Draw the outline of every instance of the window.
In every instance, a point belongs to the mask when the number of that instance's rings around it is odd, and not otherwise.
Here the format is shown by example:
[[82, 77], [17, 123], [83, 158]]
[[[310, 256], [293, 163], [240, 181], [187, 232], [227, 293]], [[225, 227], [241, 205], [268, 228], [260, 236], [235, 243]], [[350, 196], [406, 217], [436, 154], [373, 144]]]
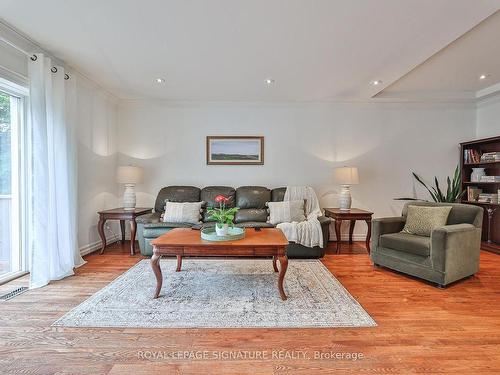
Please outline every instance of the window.
[[0, 80], [0, 283], [9, 280], [26, 270], [26, 260], [23, 243], [23, 221], [24, 217], [22, 205], [23, 199], [23, 159], [24, 117], [24, 98], [22, 90], [13, 90], [11, 86], [3, 85]]

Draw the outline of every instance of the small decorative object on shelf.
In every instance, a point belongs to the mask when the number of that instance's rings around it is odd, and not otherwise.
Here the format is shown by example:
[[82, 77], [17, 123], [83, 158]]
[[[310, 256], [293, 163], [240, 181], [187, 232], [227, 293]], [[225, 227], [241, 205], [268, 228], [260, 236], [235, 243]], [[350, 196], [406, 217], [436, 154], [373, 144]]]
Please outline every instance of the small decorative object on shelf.
[[239, 208], [238, 207], [226, 208], [226, 204], [228, 203], [230, 199], [222, 195], [215, 196], [215, 202], [219, 204], [219, 208], [211, 208], [207, 209], [207, 213], [210, 215], [209, 219], [216, 221], [215, 229], [218, 236], [227, 236], [229, 227], [233, 228], [233, 222], [235, 215]]
[[478, 188], [474, 186], [468, 186], [467, 189], [467, 199], [469, 202], [473, 202], [478, 200], [479, 195], [482, 193], [482, 189]]
[[472, 168], [472, 171], [470, 179], [471, 182], [480, 182], [483, 176], [485, 176], [485, 168]]

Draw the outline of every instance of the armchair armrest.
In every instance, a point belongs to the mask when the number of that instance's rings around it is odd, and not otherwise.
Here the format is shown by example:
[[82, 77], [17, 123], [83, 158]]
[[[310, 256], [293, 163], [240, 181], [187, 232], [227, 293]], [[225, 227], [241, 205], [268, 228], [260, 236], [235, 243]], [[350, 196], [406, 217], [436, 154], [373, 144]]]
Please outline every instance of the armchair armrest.
[[454, 225], [448, 225], [434, 229], [431, 233], [431, 257], [433, 268], [452, 276], [456, 274], [460, 274], [467, 270], [472, 274], [478, 270], [479, 266], [479, 260], [481, 236], [481, 229], [471, 224], [456, 224]]
[[371, 251], [376, 252], [379, 244], [379, 240], [380, 236], [384, 234], [395, 233], [400, 232], [404, 227], [406, 218], [402, 216], [397, 217], [377, 218], [372, 220], [372, 228]]
[[161, 214], [160, 212], [155, 212], [149, 214], [138, 216], [136, 219], [136, 223], [141, 224], [145, 224], [156, 223], [160, 222], [160, 218]]

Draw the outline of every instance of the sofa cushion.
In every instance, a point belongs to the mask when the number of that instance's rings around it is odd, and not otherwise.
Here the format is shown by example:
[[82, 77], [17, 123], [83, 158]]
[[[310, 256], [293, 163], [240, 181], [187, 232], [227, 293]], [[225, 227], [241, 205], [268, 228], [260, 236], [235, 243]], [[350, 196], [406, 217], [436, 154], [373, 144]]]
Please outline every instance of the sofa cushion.
[[267, 209], [258, 209], [250, 208], [248, 209], [239, 209], [235, 215], [234, 221], [236, 224], [241, 223], [253, 221], [256, 222], [267, 222], [268, 213]]
[[264, 187], [256, 186], [243, 186], [236, 189], [236, 206], [242, 209], [256, 208], [257, 209], [265, 209], [265, 204], [271, 200], [271, 192], [268, 188]]
[[182, 223], [187, 223], [196, 224], [200, 223], [201, 215], [201, 209], [203, 202], [184, 202], [180, 203], [167, 201], [163, 218], [163, 222]]
[[402, 232], [424, 236], [430, 236], [432, 231], [432, 230], [446, 225], [449, 214], [451, 210], [451, 206], [436, 206], [432, 207], [424, 206], [410, 205], [408, 207], [408, 211], [405, 225]]
[[286, 187], [279, 187], [281, 188], [276, 188], [271, 191], [271, 201], [274, 202], [284, 201], [284, 196], [286, 191]]
[[168, 200], [171, 202], [200, 202], [200, 189], [196, 187], [190, 186], [169, 186], [161, 189], [156, 199], [155, 206], [155, 212], [164, 212], [165, 205], [165, 201]]
[[402, 232], [397, 233], [385, 234], [380, 237], [380, 245], [381, 247], [400, 251], [425, 257], [430, 255], [430, 237], [422, 236], [415, 235]]
[[209, 222], [214, 220], [209, 220], [210, 214], [206, 213], [206, 208], [219, 207], [219, 204], [215, 202], [215, 197], [219, 195], [223, 195], [229, 198], [229, 200], [226, 204], [227, 208], [235, 207], [235, 197], [236, 193], [235, 189], [231, 187], [221, 186], [207, 186], [201, 190], [201, 200], [206, 203], [203, 211], [202, 218], [203, 222]]

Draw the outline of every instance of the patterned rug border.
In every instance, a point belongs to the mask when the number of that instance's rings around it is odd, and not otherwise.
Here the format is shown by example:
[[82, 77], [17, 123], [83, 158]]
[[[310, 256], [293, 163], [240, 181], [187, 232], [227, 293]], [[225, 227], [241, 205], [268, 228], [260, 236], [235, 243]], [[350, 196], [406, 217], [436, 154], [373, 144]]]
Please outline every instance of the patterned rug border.
[[[50, 326], [57, 327], [62, 327], [76, 329], [99, 329], [103, 328], [122, 329], [161, 329], [165, 330], [186, 329], [277, 329], [281, 330], [286, 329], [326, 329], [349, 328], [368, 328], [377, 327], [378, 325], [372, 317], [356, 299], [351, 294], [324, 264], [318, 259], [295, 259], [289, 260], [289, 262], [300, 263], [315, 263], [320, 265], [321, 272], [333, 280], [337, 287], [343, 291], [350, 301], [366, 314], [368, 318], [369, 323], [354, 326], [350, 325], [324, 326], [303, 324], [299, 327], [292, 326], [288, 327], [264, 326], [251, 326], [231, 327], [211, 326], [189, 327], [180, 326], [178, 327], [148, 327], [139, 325], [135, 326], [101, 324], [80, 326], [76, 325], [64, 324], [63, 321], [72, 314], [84, 304], [93, 302], [101, 297], [114, 284], [127, 277], [129, 273], [132, 273], [135, 268], [139, 268], [144, 263], [150, 263], [150, 259], [142, 259], [127, 270], [109, 282], [103, 287], [90, 296], [79, 303], [53, 322]], [[186, 258], [186, 260], [209, 262], [216, 262], [222, 260], [218, 258]], [[162, 258], [162, 262], [168, 261], [175, 262], [175, 258], [168, 257]], [[256, 258], [252, 260], [265, 261], [271, 261], [270, 259], [260, 258]], [[231, 259], [226, 260], [242, 260], [238, 258]]]

